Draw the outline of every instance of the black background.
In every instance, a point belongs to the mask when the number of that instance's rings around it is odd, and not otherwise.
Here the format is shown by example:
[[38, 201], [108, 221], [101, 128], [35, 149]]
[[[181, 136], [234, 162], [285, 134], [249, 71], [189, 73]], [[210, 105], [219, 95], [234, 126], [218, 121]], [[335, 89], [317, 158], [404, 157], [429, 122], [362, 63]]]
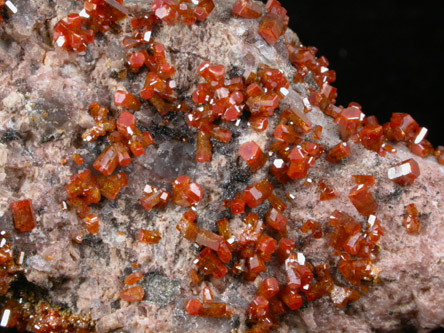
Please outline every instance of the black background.
[[376, 115], [381, 123], [387, 122], [393, 112], [405, 112], [411, 114], [421, 126], [429, 128], [428, 139], [435, 145], [444, 144], [444, 110], [442, 101], [444, 97], [444, 1], [427, 1], [405, 2], [388, 0], [368, 1], [307, 1], [287, 0], [280, 3], [288, 10], [290, 21], [290, 28], [296, 32], [304, 45], [316, 46], [319, 50], [318, 55], [325, 55], [330, 62], [330, 68], [337, 72], [337, 81], [332, 85], [338, 88], [338, 105], [347, 105], [351, 100], [362, 104], [365, 115]]

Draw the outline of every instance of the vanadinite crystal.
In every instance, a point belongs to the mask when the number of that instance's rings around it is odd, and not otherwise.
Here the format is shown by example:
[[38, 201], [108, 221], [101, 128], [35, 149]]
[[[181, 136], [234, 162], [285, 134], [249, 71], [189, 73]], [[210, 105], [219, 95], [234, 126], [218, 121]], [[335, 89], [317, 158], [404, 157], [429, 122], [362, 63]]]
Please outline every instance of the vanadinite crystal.
[[168, 192], [164, 191], [159, 188], [152, 186], [148, 184], [149, 185], [146, 185], [144, 189], [145, 197], [140, 200], [142, 206], [147, 210], [149, 210], [156, 206], [161, 206], [167, 203], [170, 197], [170, 195]]
[[71, 14], [67, 16], [67, 21], [60, 20], [54, 27], [54, 34], [53, 39], [57, 46], [69, 51], [82, 52], [86, 51], [86, 45], [94, 41], [95, 34], [93, 30], [83, 28], [86, 22], [86, 19], [77, 14]]
[[25, 200], [17, 201], [10, 204], [10, 207], [12, 211], [13, 218], [15, 229], [21, 232], [25, 232], [33, 230], [36, 226], [36, 220], [34, 212], [32, 205], [32, 201], [28, 199]]
[[143, 276], [142, 275], [140, 272], [136, 272], [131, 274], [126, 277], [125, 276], [124, 283], [126, 285], [132, 285], [136, 283], [141, 280]]
[[410, 159], [388, 169], [388, 178], [394, 182], [398, 184], [403, 186], [407, 185], [411, 185], [420, 174], [420, 169], [418, 163], [414, 159]]
[[160, 241], [161, 237], [160, 233], [157, 231], [153, 231], [141, 229], [138, 234], [138, 241], [142, 243], [152, 244], [156, 244]]
[[349, 194], [349, 199], [353, 204], [360, 214], [367, 216], [374, 214], [378, 207], [378, 205], [373, 196], [368, 189], [367, 185], [361, 184], [352, 189]]
[[133, 302], [140, 301], [144, 298], [145, 292], [143, 288], [139, 286], [134, 286], [136, 287], [132, 287], [122, 290], [120, 293], [120, 298], [125, 301], [129, 302]]
[[410, 204], [406, 207], [407, 213], [404, 217], [403, 224], [405, 227], [408, 233], [412, 233], [415, 234], [419, 233], [420, 228], [421, 224], [418, 218], [419, 214], [415, 204]]
[[350, 149], [347, 143], [345, 142], [341, 142], [327, 151], [325, 157], [328, 162], [332, 163], [336, 163], [342, 160], [350, 155]]
[[173, 194], [172, 199], [175, 204], [184, 207], [189, 207], [201, 201], [203, 197], [204, 192], [201, 186], [194, 182], [190, 182], [190, 178], [185, 175], [179, 177], [172, 183], [173, 187]]
[[264, 202], [269, 196], [273, 190], [273, 186], [267, 180], [263, 180], [248, 187], [244, 190], [244, 199], [246, 203], [250, 208], [254, 208], [258, 206]]
[[254, 172], [260, 169], [265, 164], [266, 160], [266, 158], [263, 152], [259, 146], [254, 142], [249, 142], [242, 144], [239, 149], [239, 154], [249, 166], [253, 172]]
[[237, 0], [233, 5], [233, 14], [247, 19], [254, 19], [258, 18], [262, 16], [262, 9], [260, 5], [250, 0]]
[[138, 98], [132, 94], [124, 91], [118, 90], [114, 95], [113, 101], [116, 106], [120, 106], [129, 109], [136, 111], [140, 109], [141, 104]]
[[289, 20], [287, 15], [287, 10], [284, 9], [278, 1], [270, 0], [266, 3], [267, 14], [263, 18], [261, 22], [258, 30], [258, 34], [270, 45], [274, 45], [277, 41], [284, 33], [287, 28]]
[[97, 234], [99, 231], [99, 221], [97, 215], [90, 214], [92, 215], [87, 215], [85, 218], [85, 226], [88, 232], [92, 234]]

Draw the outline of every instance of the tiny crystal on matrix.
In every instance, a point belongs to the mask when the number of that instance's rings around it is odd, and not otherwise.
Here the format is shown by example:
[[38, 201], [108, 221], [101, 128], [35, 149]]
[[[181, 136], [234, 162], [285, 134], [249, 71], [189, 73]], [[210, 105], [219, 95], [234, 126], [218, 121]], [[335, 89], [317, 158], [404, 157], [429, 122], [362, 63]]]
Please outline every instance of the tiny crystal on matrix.
[[328, 150], [325, 157], [328, 162], [333, 163], [337, 163], [349, 156], [351, 152], [350, 149], [349, 145], [345, 142], [341, 142]]
[[419, 214], [415, 204], [409, 204], [406, 208], [407, 213], [404, 217], [403, 224], [406, 229], [407, 233], [417, 234], [419, 233], [421, 225], [420, 221], [418, 218]]
[[145, 293], [144, 289], [142, 287], [138, 286], [134, 286], [123, 290], [120, 293], [120, 298], [125, 301], [130, 302], [134, 302], [143, 300]]
[[96, 215], [90, 214], [92, 215], [87, 215], [85, 218], [85, 226], [88, 232], [92, 234], [97, 234], [99, 231], [99, 223], [98, 216]]
[[400, 185], [404, 186], [413, 184], [416, 178], [420, 177], [420, 169], [418, 163], [413, 159], [409, 159], [398, 164], [388, 169], [388, 178], [394, 182]]
[[136, 272], [131, 274], [126, 277], [125, 276], [124, 283], [126, 285], [133, 285], [138, 282], [143, 278], [142, 274], [140, 272]]
[[160, 241], [161, 237], [160, 232], [141, 229], [138, 234], [138, 241], [142, 243], [151, 244], [156, 244]]
[[32, 202], [29, 198], [25, 200], [17, 201], [10, 204], [10, 207], [12, 211], [14, 226], [17, 231], [21, 232], [25, 232], [32, 231], [36, 226], [36, 221], [35, 214], [33, 209]]

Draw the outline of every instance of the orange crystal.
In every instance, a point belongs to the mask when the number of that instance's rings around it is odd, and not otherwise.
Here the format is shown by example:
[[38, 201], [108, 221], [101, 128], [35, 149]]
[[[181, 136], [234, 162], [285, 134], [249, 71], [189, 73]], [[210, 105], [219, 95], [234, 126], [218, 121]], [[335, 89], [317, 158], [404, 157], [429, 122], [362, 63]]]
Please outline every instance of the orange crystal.
[[135, 111], [139, 110], [141, 106], [141, 104], [138, 98], [132, 94], [124, 91], [118, 90], [114, 95], [113, 101], [116, 106], [120, 106]]
[[261, 149], [256, 143], [252, 141], [253, 142], [247, 142], [241, 145], [239, 149], [239, 154], [242, 158], [249, 166], [253, 172], [255, 172], [262, 168], [266, 162], [266, 157]]
[[99, 231], [99, 223], [98, 216], [96, 215], [89, 215], [85, 217], [85, 225], [88, 232], [92, 234], [97, 234]]
[[388, 169], [388, 178], [394, 182], [400, 185], [404, 186], [413, 184], [416, 178], [420, 177], [420, 169], [418, 164], [413, 158], [408, 160], [404, 161], [397, 165], [393, 167]]
[[151, 244], [156, 244], [160, 241], [161, 237], [160, 232], [158, 231], [153, 231], [141, 229], [138, 234], [138, 241], [142, 243]]
[[172, 183], [173, 187], [173, 195], [172, 199], [175, 204], [184, 207], [189, 207], [201, 201], [203, 197], [204, 192], [201, 186], [194, 182], [192, 184], [189, 177], [185, 175], [179, 177]]
[[352, 175], [353, 181], [357, 184], [364, 184], [370, 186], [374, 185], [375, 183], [375, 178], [374, 176], [366, 175]]
[[233, 5], [233, 14], [240, 17], [248, 19], [254, 19], [258, 18], [262, 16], [262, 9], [260, 5], [250, 0], [237, 0]]
[[326, 156], [325, 157], [328, 162], [333, 163], [337, 163], [350, 155], [351, 152], [349, 147], [347, 143], [345, 142], [341, 142], [330, 149], [326, 152]]
[[133, 302], [140, 301], [144, 298], [145, 292], [143, 288], [139, 286], [129, 288], [125, 289], [120, 292], [120, 298], [125, 301], [129, 302]]
[[350, 191], [349, 196], [350, 200], [361, 215], [368, 216], [374, 214], [378, 208], [378, 205], [373, 196], [370, 192], [366, 184], [360, 184], [355, 187]]
[[259, 182], [252, 185], [248, 187], [244, 190], [244, 199], [246, 203], [250, 208], [254, 208], [258, 206], [264, 202], [269, 196], [273, 190], [273, 186], [267, 180], [263, 180]]
[[128, 182], [127, 177], [125, 173], [122, 172], [111, 176], [107, 177], [99, 174], [96, 178], [101, 194], [105, 197], [110, 200], [115, 200], [115, 199], [123, 187], [127, 186]]
[[420, 230], [421, 224], [420, 220], [418, 218], [419, 214], [415, 204], [410, 204], [406, 207], [407, 213], [404, 217], [403, 224], [405, 227], [407, 232], [409, 233], [418, 234]]
[[126, 285], [132, 285], [136, 283], [142, 279], [142, 274], [140, 272], [136, 272], [131, 274], [126, 277], [125, 276], [124, 283]]
[[36, 226], [36, 220], [34, 211], [32, 206], [32, 202], [29, 198], [25, 200], [17, 201], [10, 204], [10, 209], [11, 207], [13, 217], [14, 225], [15, 229], [20, 232], [27, 232], [33, 230]]
[[279, 282], [278, 282], [276, 278], [272, 277], [268, 278], [266, 278], [260, 285], [257, 291], [257, 294], [266, 298], [266, 299], [270, 299], [276, 295], [280, 290]]

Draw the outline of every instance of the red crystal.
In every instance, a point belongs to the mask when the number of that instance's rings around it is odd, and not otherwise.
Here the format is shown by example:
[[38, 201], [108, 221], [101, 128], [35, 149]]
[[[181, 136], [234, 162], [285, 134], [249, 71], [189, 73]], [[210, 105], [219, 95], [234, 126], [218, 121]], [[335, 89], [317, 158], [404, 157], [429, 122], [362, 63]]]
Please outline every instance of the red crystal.
[[279, 283], [276, 278], [272, 277], [268, 278], [267, 278], [262, 282], [257, 291], [258, 296], [262, 296], [267, 299], [271, 299], [273, 297], [279, 292], [280, 288]]
[[82, 165], [84, 161], [83, 160], [83, 159], [80, 155], [75, 153], [74, 155], [73, 153], [73, 160], [76, 165]]
[[366, 148], [373, 151], [378, 152], [380, 151], [384, 139], [383, 130], [382, 126], [378, 125], [365, 125], [359, 133], [361, 140], [362, 145]]
[[200, 252], [193, 262], [197, 267], [200, 270], [206, 275], [212, 275], [214, 278], [219, 279], [226, 275], [228, 271], [227, 267], [221, 262], [211, 249], [207, 248]]
[[99, 155], [93, 164], [93, 168], [100, 172], [104, 175], [106, 176], [110, 176], [114, 171], [118, 165], [119, 163], [118, 155], [112, 146], [107, 146], [103, 152]]
[[349, 199], [353, 204], [360, 214], [367, 216], [371, 215], [375, 213], [378, 207], [378, 205], [375, 200], [373, 196], [370, 192], [366, 184], [360, 184], [352, 189], [349, 194]]
[[36, 226], [36, 220], [34, 211], [32, 206], [32, 202], [29, 198], [25, 200], [17, 201], [10, 204], [10, 209], [11, 207], [13, 217], [14, 225], [15, 229], [21, 232], [25, 232], [32, 231]]
[[214, 8], [214, 4], [212, 0], [200, 0], [198, 4], [195, 8], [194, 11], [194, 15], [198, 21], [203, 21], [207, 18]]
[[193, 299], [187, 302], [185, 306], [185, 311], [190, 315], [198, 315], [202, 307], [202, 303], [199, 300]]
[[140, 272], [136, 272], [131, 274], [126, 277], [125, 276], [124, 283], [126, 285], [132, 285], [136, 283], [142, 279], [142, 274]]
[[325, 157], [328, 162], [332, 163], [336, 163], [340, 161], [349, 156], [351, 152], [349, 147], [347, 143], [345, 142], [341, 142], [327, 151]]
[[65, 186], [69, 198], [68, 201], [71, 207], [75, 208], [79, 217], [86, 217], [89, 213], [89, 205], [93, 203], [98, 203], [101, 198], [101, 193], [97, 183], [95, 179], [92, 175], [91, 170], [85, 170], [81, 171], [76, 175], [71, 176], [71, 183]]
[[161, 237], [160, 233], [157, 231], [153, 231], [141, 229], [138, 234], [138, 241], [142, 243], [152, 244], [156, 244], [160, 241]]
[[275, 208], [271, 208], [267, 213], [265, 217], [265, 220], [268, 226], [278, 231], [282, 232], [286, 230], [287, 218], [283, 215], [276, 209]]
[[212, 158], [212, 146], [210, 140], [209, 135], [201, 131], [199, 131], [197, 137], [196, 158], [196, 162], [201, 163], [210, 162]]
[[353, 135], [357, 133], [359, 128], [361, 125], [365, 115], [361, 112], [360, 108], [356, 107], [353, 105], [343, 110], [334, 121], [338, 124], [338, 128], [341, 140], [346, 141]]
[[110, 200], [114, 200], [117, 196], [120, 191], [124, 186], [128, 185], [128, 181], [125, 173], [122, 172], [108, 177], [101, 175], [96, 176], [96, 180], [98, 185], [101, 193], [103, 196]]
[[258, 116], [254, 117], [250, 117], [248, 124], [249, 122], [249, 124], [255, 131], [262, 132], [266, 130], [268, 126], [268, 120], [266, 117], [262, 116]]
[[322, 229], [320, 223], [312, 220], [307, 220], [301, 228], [301, 232], [304, 233], [306, 233], [311, 230], [312, 236], [313, 238], [317, 239], [322, 238]]
[[254, 2], [250, 0], [237, 0], [233, 5], [233, 14], [247, 19], [254, 19], [258, 18], [262, 16], [262, 10], [261, 6]]
[[118, 90], [114, 95], [113, 101], [116, 106], [120, 106], [124, 108], [130, 109], [134, 111], [140, 110], [141, 104], [138, 98], [132, 94], [124, 91]]
[[409, 144], [409, 148], [413, 154], [424, 158], [432, 154], [434, 150], [434, 149], [432, 145], [428, 140], [424, 139], [422, 141], [418, 143], [412, 142]]
[[145, 197], [140, 200], [141, 204], [146, 210], [150, 210], [154, 207], [157, 206], [161, 206], [167, 203], [170, 197], [170, 195], [168, 192], [164, 191], [159, 188], [152, 186], [148, 184], [149, 185], [146, 185], [144, 189]]
[[140, 301], [144, 298], [145, 292], [143, 288], [139, 286], [129, 288], [125, 289], [120, 292], [120, 298], [125, 301], [129, 302], [133, 302]]
[[261, 37], [270, 45], [274, 45], [283, 33], [284, 31], [284, 24], [276, 14], [272, 14], [265, 15], [260, 24], [258, 32]]
[[239, 149], [239, 154], [249, 166], [253, 172], [255, 172], [264, 166], [265, 162], [266, 162], [266, 158], [260, 147], [256, 143], [252, 141], [253, 142], [247, 142], [241, 145]]
[[438, 163], [442, 165], [444, 165], [444, 147], [442, 146], [438, 146], [434, 152], [434, 156], [437, 157]]
[[375, 178], [374, 176], [366, 175], [352, 175], [353, 181], [357, 184], [364, 184], [370, 186], [374, 185], [375, 183]]
[[82, 52], [86, 51], [86, 45], [93, 42], [95, 34], [93, 30], [85, 29], [82, 26], [86, 24], [86, 20], [78, 14], [69, 14], [67, 18], [67, 22], [60, 20], [54, 27], [54, 34], [53, 39], [57, 46], [69, 51]]
[[236, 215], [241, 214], [245, 212], [245, 207], [246, 203], [242, 195], [240, 194], [239, 194], [235, 196], [235, 197], [231, 202], [231, 212]]
[[394, 182], [400, 185], [404, 186], [413, 184], [416, 178], [420, 177], [420, 171], [418, 163], [414, 159], [410, 159], [400, 163], [400, 164], [396, 165], [388, 170], [388, 178]]
[[277, 254], [279, 261], [283, 263], [290, 255], [291, 253], [294, 249], [296, 245], [294, 241], [290, 239], [286, 238], [282, 238], [279, 243]]
[[90, 17], [90, 21], [89, 26], [95, 31], [100, 31], [103, 33], [109, 30], [112, 23], [117, 22], [125, 18], [128, 14], [128, 10], [123, 6], [123, 0], [85, 0], [84, 4], [84, 8], [86, 12]]
[[203, 191], [202, 187], [195, 182], [191, 183], [189, 177], [185, 175], [179, 177], [172, 183], [173, 187], [173, 195], [172, 199], [175, 204], [184, 207], [189, 207], [201, 201], [203, 197]]
[[89, 215], [85, 217], [85, 225], [88, 232], [92, 234], [97, 234], [99, 231], [99, 221], [97, 216], [95, 215]]
[[337, 193], [334, 190], [334, 189], [327, 185], [323, 179], [319, 180], [318, 185], [321, 191], [320, 198], [321, 201], [330, 200], [336, 197], [337, 197]]
[[406, 207], [407, 213], [404, 217], [403, 224], [405, 227], [407, 232], [409, 233], [418, 234], [420, 230], [421, 224], [418, 218], [419, 215], [416, 207], [415, 204], [410, 204]]
[[281, 295], [281, 298], [284, 303], [288, 308], [292, 310], [296, 310], [300, 308], [301, 307], [303, 302], [301, 296], [298, 292], [287, 287], [283, 291]]
[[268, 314], [269, 312], [269, 301], [264, 297], [260, 295], [258, 297], [257, 295], [247, 309], [247, 312], [248, 320], [251, 321], [255, 322], [263, 320]]
[[273, 190], [273, 186], [265, 179], [248, 187], [244, 191], [244, 199], [246, 203], [250, 208], [254, 208], [258, 206], [264, 202], [269, 196]]
[[404, 113], [393, 113], [389, 124], [384, 125], [384, 129], [385, 133], [390, 140], [395, 141], [409, 141], [416, 138], [417, 135], [420, 130], [418, 123], [408, 114]]

